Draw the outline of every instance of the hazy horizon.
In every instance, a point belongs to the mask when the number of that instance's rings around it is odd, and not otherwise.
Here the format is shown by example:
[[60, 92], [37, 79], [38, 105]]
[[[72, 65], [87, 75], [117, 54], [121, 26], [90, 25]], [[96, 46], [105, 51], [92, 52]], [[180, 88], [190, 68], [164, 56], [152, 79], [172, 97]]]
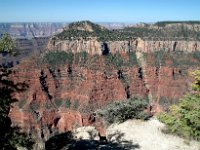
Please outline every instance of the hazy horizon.
[[148, 0], [132, 1], [134, 0], [100, 0], [102, 1], [78, 0], [69, 1], [63, 0], [36, 0], [32, 1], [24, 0], [1, 0], [0, 19], [0, 23], [7, 23], [38, 22], [72, 22], [84, 20], [89, 20], [93, 22], [102, 23], [102, 22], [109, 23], [138, 23], [140, 22], [151, 23], [159, 21], [187, 21], [200, 20], [200, 11], [199, 7], [200, 5], [200, 1], [198, 0]]
[[19, 24], [28, 23], [32, 24], [30, 23], [44, 23], [42, 24], [48, 23], [46, 24], [51, 23], [58, 23], [69, 24], [74, 22], [89, 21], [94, 22], [92, 23], [103, 24], [110, 24], [108, 23], [112, 24], [116, 23], [117, 24], [140, 24], [140, 23], [153, 24], [159, 22], [174, 22], [172, 21], [177, 22], [191, 22], [189, 21], [193, 22], [197, 21], [200, 22], [200, 20], [160, 20], [153, 22], [144, 22], [140, 21], [136, 22], [102, 22], [104, 21], [100, 22], [97, 22], [89, 20], [77, 20], [73, 21], [69, 21], [63, 22], [59, 21], [61, 22], [57, 21], [45, 21], [47, 22], [43, 21], [29, 21], [25, 22], [27, 21], [15, 22], [16, 21], [10, 22], [12, 21], [8, 22], [0, 22], [0, 24], [5, 24], [3, 23], [10, 24], [16, 24], [14, 23]]

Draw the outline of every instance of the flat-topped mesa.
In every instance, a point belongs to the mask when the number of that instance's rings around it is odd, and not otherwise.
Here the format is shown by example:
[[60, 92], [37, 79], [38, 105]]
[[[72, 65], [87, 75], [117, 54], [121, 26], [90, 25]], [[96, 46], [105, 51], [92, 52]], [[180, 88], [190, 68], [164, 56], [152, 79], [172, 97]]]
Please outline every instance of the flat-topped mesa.
[[47, 48], [50, 50], [58, 50], [71, 51], [75, 53], [78, 52], [85, 51], [91, 54], [105, 54], [104, 50], [106, 49], [108, 53], [114, 53], [118, 52], [122, 53], [126, 52], [135, 51], [150, 52], [162, 50], [171, 51], [183, 51], [185, 52], [200, 51], [200, 41], [197, 39], [200, 39], [200, 30], [199, 32], [200, 24], [187, 24], [183, 23], [171, 24], [167, 24], [157, 23], [152, 25], [140, 26], [135, 26], [122, 29], [118, 30], [109, 30], [101, 26], [88, 21], [83, 21], [81, 22], [72, 23], [65, 27], [63, 32], [58, 34], [51, 38], [48, 44]]

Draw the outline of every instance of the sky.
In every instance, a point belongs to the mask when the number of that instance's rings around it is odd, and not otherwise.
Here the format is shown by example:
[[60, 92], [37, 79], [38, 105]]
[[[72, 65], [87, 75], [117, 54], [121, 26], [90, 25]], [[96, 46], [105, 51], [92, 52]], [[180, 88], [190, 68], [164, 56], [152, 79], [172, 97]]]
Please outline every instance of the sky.
[[152, 22], [170, 20], [180, 20], [178, 21], [187, 20], [200, 20], [200, 0], [0, 0], [0, 22], [68, 22], [85, 20], [89, 20], [95, 22], [125, 22], [129, 23], [138, 22]]

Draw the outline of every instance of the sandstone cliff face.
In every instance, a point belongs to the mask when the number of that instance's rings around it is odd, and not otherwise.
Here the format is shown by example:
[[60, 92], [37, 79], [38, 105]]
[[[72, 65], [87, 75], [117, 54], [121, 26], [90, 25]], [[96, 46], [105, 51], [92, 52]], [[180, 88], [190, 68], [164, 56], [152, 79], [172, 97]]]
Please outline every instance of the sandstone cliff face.
[[138, 38], [134, 40], [120, 41], [116, 41], [100, 42], [98, 41], [94, 38], [93, 38], [89, 40], [72, 40], [74, 41], [66, 40], [64, 41], [51, 39], [46, 47], [50, 50], [59, 50], [70, 51], [70, 50], [75, 53], [78, 52], [85, 51], [93, 55], [96, 54], [100, 55], [102, 54], [105, 47], [105, 46], [108, 48], [109, 52], [113, 54], [117, 52], [124, 53], [131, 51], [152, 52], [163, 50], [172, 51], [182, 51], [187, 52], [200, 51], [200, 42], [198, 41], [189, 41], [181, 40], [177, 39], [177, 41], [172, 40], [172, 41], [168, 40], [162, 41], [164, 40], [143, 40], [139, 38]]
[[101, 48], [101, 42], [100, 44], [97, 40], [93, 39], [88, 41], [83, 40], [65, 41], [61, 41], [55, 42], [57, 41], [52, 40], [48, 43], [47, 48], [50, 50], [59, 50], [70, 51], [70, 50], [75, 53], [78, 52], [86, 51], [87, 52], [93, 55], [95, 54], [99, 54], [100, 55], [102, 53]]
[[198, 41], [187, 41], [183, 40], [171, 41], [145, 41], [147, 40], [143, 41], [142, 40], [138, 42], [138, 46], [137, 49], [141, 51], [148, 52], [152, 52], [161, 50], [174, 51], [182, 51], [187, 52], [200, 51], [200, 45], [199, 47], [200, 42]]
[[[116, 100], [122, 100], [133, 96], [147, 97], [149, 91], [151, 91], [154, 101], [157, 96], [158, 86], [160, 86], [160, 96], [164, 98], [160, 103], [171, 103], [175, 101], [188, 91], [188, 85], [189, 83], [188, 76], [182, 75], [179, 68], [162, 67], [160, 71], [161, 81], [158, 83], [158, 79], [156, 67], [150, 66], [146, 68], [146, 78], [144, 82], [144, 77], [139, 70], [141, 69], [136, 66], [123, 69], [123, 74], [128, 78], [128, 82], [125, 82], [118, 77], [118, 70], [114, 69], [104, 69], [102, 62], [97, 62], [94, 68], [72, 65], [72, 76], [69, 76], [68, 67], [67, 65], [58, 68], [52, 72], [46, 65], [41, 68], [43, 69], [35, 68], [32, 60], [24, 62], [16, 67], [14, 70], [15, 73], [10, 77], [16, 82], [24, 82], [29, 85], [29, 89], [22, 93], [16, 93], [15, 97], [25, 102], [21, 107], [19, 103], [16, 103], [13, 109], [11, 110], [10, 115], [14, 124], [18, 125], [28, 132], [34, 133], [38, 137], [44, 140], [46, 140], [52, 135], [57, 132], [61, 132], [70, 131], [80, 126], [94, 125], [103, 136], [105, 134], [100, 120], [96, 120], [96, 123], [92, 122], [90, 114], [99, 108], [102, 108], [109, 103]], [[46, 81], [41, 81], [41, 72], [43, 72], [43, 79]], [[48, 90], [44, 90], [44, 83]], [[149, 85], [148, 90], [145, 84]], [[58, 102], [62, 102], [59, 106]]]

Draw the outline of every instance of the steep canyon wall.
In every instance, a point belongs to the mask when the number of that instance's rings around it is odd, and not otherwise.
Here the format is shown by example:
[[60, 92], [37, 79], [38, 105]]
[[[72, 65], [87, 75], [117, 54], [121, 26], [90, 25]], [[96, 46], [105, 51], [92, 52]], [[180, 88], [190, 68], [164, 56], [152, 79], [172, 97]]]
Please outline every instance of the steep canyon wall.
[[52, 39], [48, 44], [48, 49], [53, 50], [61, 50], [68, 51], [70, 50], [75, 53], [78, 52], [85, 51], [91, 54], [97, 54], [101, 55], [103, 50], [104, 44], [106, 43], [108, 47], [110, 52], [114, 54], [114, 53], [118, 52], [123, 53], [131, 51], [151, 52], [160, 51], [158, 50], [175, 51], [182, 51], [187, 52], [200, 51], [200, 41], [189, 41], [180, 39], [174, 40], [143, 40], [139, 38], [135, 39], [136, 40], [118, 41], [114, 41], [100, 42], [93, 38], [94, 39], [86, 40], [72, 40], [74, 41], [67, 40], [63, 41], [61, 40], [57, 41]]

